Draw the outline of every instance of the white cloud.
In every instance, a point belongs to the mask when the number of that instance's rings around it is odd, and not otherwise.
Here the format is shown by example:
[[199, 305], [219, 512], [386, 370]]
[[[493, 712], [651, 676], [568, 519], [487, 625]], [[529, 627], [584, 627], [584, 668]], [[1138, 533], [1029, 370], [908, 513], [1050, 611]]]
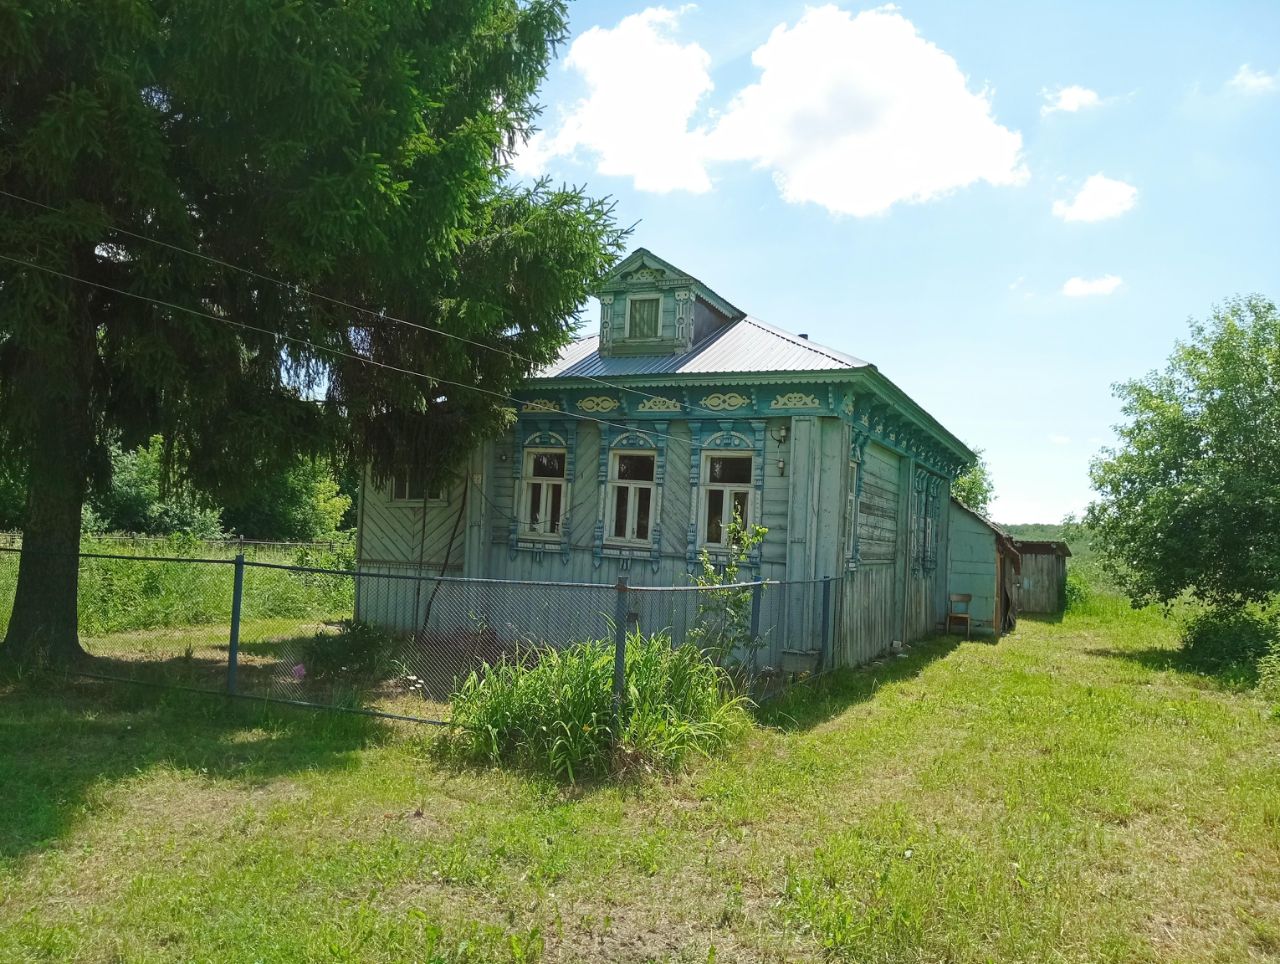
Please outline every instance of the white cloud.
[[1029, 175], [1021, 157], [1021, 136], [994, 121], [989, 91], [972, 92], [954, 58], [920, 36], [912, 24], [889, 6], [854, 15], [832, 6], [808, 9], [794, 26], [779, 25], [751, 57], [761, 72], [759, 80], [736, 94], [710, 138], [711, 153], [716, 158], [748, 160], [772, 172], [783, 198], [791, 202], [814, 202], [836, 213], [865, 216], [883, 213], [896, 203], [926, 201], [979, 181], [1002, 185], [1024, 183]]
[[1239, 92], [1252, 95], [1270, 93], [1280, 90], [1280, 71], [1270, 74], [1263, 71], [1252, 69], [1248, 63], [1241, 65], [1237, 72], [1228, 82], [1228, 87]]
[[1048, 436], [1048, 441], [1052, 444], [1058, 446], [1063, 446], [1071, 444], [1071, 439], [1068, 435], [1054, 433]]
[[918, 35], [914, 26], [890, 6], [854, 15], [830, 5], [807, 10], [794, 25], [780, 24], [751, 57], [761, 76], [734, 96], [712, 127], [698, 126], [697, 111], [712, 86], [707, 52], [696, 43], [682, 44], [672, 37], [680, 13], [659, 6], [628, 17], [611, 29], [594, 27], [572, 43], [566, 65], [581, 74], [589, 89], [556, 130], [535, 137], [516, 161], [519, 173], [541, 172], [552, 157], [590, 153], [600, 173], [632, 177], [638, 190], [708, 190], [708, 163], [750, 162], [770, 172], [787, 202], [814, 202], [836, 213], [865, 216], [883, 213], [896, 203], [926, 201], [980, 181], [998, 185], [1024, 184], [1029, 175], [1021, 156], [1022, 136], [995, 122], [989, 90], [971, 91], [955, 59]]
[[1087, 279], [1077, 276], [1071, 278], [1063, 284], [1062, 294], [1069, 297], [1078, 297], [1096, 295], [1109, 295], [1120, 287], [1122, 280], [1119, 276], [1109, 274], [1102, 277], [1093, 279]]
[[1052, 208], [1053, 214], [1066, 221], [1076, 221], [1093, 222], [1116, 217], [1133, 208], [1138, 194], [1137, 188], [1125, 182], [1106, 177], [1100, 173], [1089, 177], [1074, 198], [1069, 201], [1055, 201]]
[[1055, 91], [1041, 90], [1046, 103], [1041, 107], [1041, 116], [1047, 116], [1056, 112], [1075, 112], [1100, 106], [1102, 101], [1098, 94], [1093, 90], [1076, 85], [1060, 87]]
[[579, 73], [587, 85], [587, 95], [576, 103], [555, 132], [545, 131], [534, 136], [515, 159], [515, 171], [525, 175], [543, 173], [551, 157], [571, 155], [580, 150], [594, 154], [599, 173], [633, 178], [636, 189], [660, 193], [680, 189], [702, 193], [711, 187], [702, 159], [703, 132], [690, 129], [690, 122], [702, 98], [712, 90], [708, 53], [697, 43], [682, 44], [671, 37], [684, 10], [655, 7], [624, 18], [612, 30], [593, 26], [574, 41], [565, 60], [566, 67]]

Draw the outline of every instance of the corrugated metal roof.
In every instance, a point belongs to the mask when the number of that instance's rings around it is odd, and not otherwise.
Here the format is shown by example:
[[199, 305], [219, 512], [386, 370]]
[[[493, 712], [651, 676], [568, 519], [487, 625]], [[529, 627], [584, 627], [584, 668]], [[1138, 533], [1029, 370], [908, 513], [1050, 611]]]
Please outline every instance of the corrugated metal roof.
[[809, 341], [747, 316], [728, 325], [683, 355], [619, 356], [602, 357], [598, 351], [598, 336], [594, 335], [581, 339], [568, 346], [556, 362], [536, 374], [535, 378], [601, 378], [635, 375], [709, 374], [820, 371], [867, 367], [868, 363], [855, 357]]

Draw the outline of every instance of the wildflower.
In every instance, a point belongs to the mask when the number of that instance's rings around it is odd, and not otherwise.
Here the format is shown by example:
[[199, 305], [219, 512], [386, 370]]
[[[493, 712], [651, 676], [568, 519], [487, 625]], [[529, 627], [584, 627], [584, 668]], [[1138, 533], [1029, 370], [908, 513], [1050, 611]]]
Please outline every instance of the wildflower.
[[292, 675], [295, 681], [301, 682], [305, 678], [306, 674], [305, 666], [300, 663], [293, 666], [292, 671]]

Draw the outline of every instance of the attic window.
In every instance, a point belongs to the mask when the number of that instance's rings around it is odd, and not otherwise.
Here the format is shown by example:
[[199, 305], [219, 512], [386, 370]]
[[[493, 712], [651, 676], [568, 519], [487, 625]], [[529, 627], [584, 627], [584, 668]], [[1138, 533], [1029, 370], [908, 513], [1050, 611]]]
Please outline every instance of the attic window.
[[627, 337], [638, 339], [656, 339], [659, 335], [660, 298], [656, 297], [631, 298], [628, 304]]

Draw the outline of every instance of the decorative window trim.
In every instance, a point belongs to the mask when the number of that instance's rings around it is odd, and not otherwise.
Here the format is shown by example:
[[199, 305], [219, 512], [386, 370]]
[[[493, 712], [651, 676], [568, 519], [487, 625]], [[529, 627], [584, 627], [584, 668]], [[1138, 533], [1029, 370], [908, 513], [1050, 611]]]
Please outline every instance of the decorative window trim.
[[[690, 517], [686, 540], [686, 562], [690, 572], [694, 571], [704, 547], [701, 542], [701, 515], [703, 511], [702, 457], [704, 452], [725, 452], [729, 454], [751, 454], [753, 458], [753, 476], [751, 486], [754, 492], [756, 522], [763, 520], [766, 424], [764, 419], [693, 420], [689, 423], [691, 431], [689, 478], [691, 488]], [[746, 565], [758, 574], [762, 560], [762, 547], [758, 546], [749, 554]], [[707, 545], [706, 550], [712, 558], [728, 559], [728, 549]]]
[[[704, 448], [701, 453], [700, 480], [697, 515], [698, 535], [698, 548], [713, 553], [731, 553], [732, 545], [727, 542], [709, 542], [707, 522], [711, 492], [722, 492], [730, 498], [722, 503], [721, 514], [722, 531], [727, 527], [725, 514], [728, 509], [730, 518], [733, 514], [730, 505], [734, 493], [743, 492], [747, 493], [746, 511], [743, 523], [747, 528], [757, 523], [761, 508], [758, 503], [761, 497], [754, 485], [758, 459], [753, 450]], [[749, 475], [747, 482], [733, 483], [713, 482], [710, 477], [711, 463], [718, 458], [746, 458], [751, 460]]]
[[[627, 296], [624, 326], [624, 336], [628, 341], [647, 342], [655, 342], [661, 340], [663, 321], [663, 297], [661, 293], [646, 293], [631, 294]], [[632, 305], [638, 301], [657, 301], [656, 332], [651, 336], [633, 336], [631, 331], [632, 323]]]
[[[513, 560], [520, 551], [531, 551], [540, 562], [548, 550], [558, 550], [563, 564], [568, 564], [572, 545], [573, 499], [576, 460], [577, 426], [574, 422], [522, 419], [517, 423], [513, 436], [512, 470], [513, 484], [513, 504], [508, 526], [509, 555]], [[565, 454], [565, 465], [559, 533], [543, 535], [527, 533], [521, 527], [522, 514], [525, 510], [524, 470], [526, 450], [563, 450]]]
[[[648, 533], [652, 533], [655, 513], [659, 498], [656, 480], [658, 454], [656, 450], [639, 450], [631, 451], [615, 448], [609, 453], [608, 475], [605, 487], [605, 506], [604, 510], [605, 530], [604, 542], [606, 546], [614, 546], [626, 548], [651, 546], [651, 534], [641, 538], [616, 535], [612, 530], [617, 511], [616, 494], [623, 487], [633, 492], [643, 489], [650, 493]], [[620, 458], [625, 455], [645, 456], [652, 457], [654, 464], [654, 481], [620, 480], [618, 469]], [[629, 531], [636, 523], [635, 518], [638, 514], [638, 503], [629, 497], [627, 511]]]
[[[625, 567], [633, 558], [649, 559], [652, 570], [656, 573], [660, 567], [662, 536], [662, 511], [667, 455], [667, 421], [657, 421], [643, 424], [630, 421], [622, 424], [601, 425], [601, 441], [598, 457], [597, 473], [600, 496], [593, 543], [593, 566], [599, 569], [605, 558], [619, 558]], [[613, 455], [630, 451], [655, 454], [653, 494], [650, 510], [650, 531], [648, 540], [625, 541], [606, 536], [606, 525], [612, 505], [612, 487], [611, 480]]]
[[[516, 512], [519, 535], [522, 540], [545, 542], [560, 542], [563, 529], [563, 521], [568, 500], [568, 446], [525, 445], [522, 455], [523, 459]], [[556, 531], [539, 531], [531, 529], [528, 517], [530, 489], [536, 485], [546, 487], [556, 485], [560, 486], [560, 512], [556, 521]], [[555, 454], [562, 455], [564, 460], [564, 475], [559, 477], [550, 476], [542, 477], [533, 475], [531, 466], [537, 456]]]

